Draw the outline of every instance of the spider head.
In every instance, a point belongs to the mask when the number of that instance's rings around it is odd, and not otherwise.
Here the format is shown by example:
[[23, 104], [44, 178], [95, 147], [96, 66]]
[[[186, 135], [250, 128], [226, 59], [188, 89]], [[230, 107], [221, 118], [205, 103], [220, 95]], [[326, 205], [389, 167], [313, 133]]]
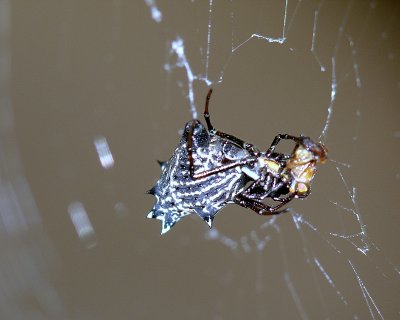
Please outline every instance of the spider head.
[[296, 146], [293, 153], [293, 157], [287, 161], [287, 167], [290, 171], [292, 177], [289, 189], [297, 198], [303, 198], [308, 196], [310, 192], [310, 186], [316, 172], [316, 167], [318, 163], [324, 163], [327, 158], [327, 149], [323, 144], [314, 142], [309, 137], [302, 137], [300, 142]]

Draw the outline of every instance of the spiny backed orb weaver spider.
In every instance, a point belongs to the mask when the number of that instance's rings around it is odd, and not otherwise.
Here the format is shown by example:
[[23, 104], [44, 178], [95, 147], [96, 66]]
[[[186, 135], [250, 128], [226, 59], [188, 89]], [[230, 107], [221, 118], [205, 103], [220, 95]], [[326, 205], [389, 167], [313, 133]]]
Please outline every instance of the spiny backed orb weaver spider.
[[[254, 211], [260, 215], [267, 215], [278, 214], [284, 211], [280, 209], [294, 198], [306, 198], [310, 193], [310, 187], [316, 173], [316, 167], [318, 163], [323, 163], [327, 157], [327, 150], [322, 143], [316, 143], [308, 137], [283, 134], [277, 134], [267, 152], [262, 152], [254, 146], [231, 135], [217, 130], [212, 126], [208, 109], [212, 90], [210, 88], [206, 100], [204, 114], [207, 129], [197, 120], [192, 120], [186, 124], [180, 143], [169, 160], [165, 162], [159, 162], [162, 170], [161, 176], [154, 187], [147, 192], [156, 197], [156, 202], [148, 216], [162, 221], [162, 234], [170, 230], [172, 226], [184, 216], [194, 213], [198, 215], [212, 227], [212, 222], [216, 214], [227, 204], [234, 203]], [[281, 140], [291, 140], [295, 142], [294, 150], [289, 154], [281, 153], [274, 151]], [[278, 203], [273, 206], [269, 206], [261, 201], [268, 198]]]

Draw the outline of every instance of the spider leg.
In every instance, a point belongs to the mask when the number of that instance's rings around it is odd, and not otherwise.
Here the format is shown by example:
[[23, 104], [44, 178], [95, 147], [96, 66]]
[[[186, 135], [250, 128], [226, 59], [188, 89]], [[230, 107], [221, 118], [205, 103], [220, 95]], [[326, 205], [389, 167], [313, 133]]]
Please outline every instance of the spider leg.
[[258, 201], [253, 200], [245, 197], [241, 194], [239, 194], [234, 197], [233, 202], [245, 208], [248, 208], [256, 212], [257, 214], [262, 215], [273, 215], [282, 213], [286, 211], [287, 210], [279, 210], [280, 208], [290, 201], [294, 197], [289, 197], [279, 204], [272, 207]]
[[207, 95], [205, 105], [204, 116], [207, 126], [208, 131], [210, 132], [214, 132], [215, 130], [211, 123], [211, 121], [208, 109], [209, 103], [213, 90], [211, 87]]
[[271, 199], [277, 202], [281, 202], [286, 201], [284, 200], [288, 197], [283, 198], [277, 197], [271, 197]]
[[[275, 192], [281, 188], [284, 184], [282, 181], [274, 185], [274, 181], [272, 177], [268, 175], [266, 180], [261, 180], [253, 182], [248, 188], [241, 193], [242, 196], [248, 199], [255, 200], [262, 200], [268, 197], [277, 202], [283, 203], [285, 204], [293, 199], [293, 195], [287, 195], [286, 197], [274, 196], [270, 196]], [[256, 188], [261, 188], [265, 190], [264, 192], [260, 193]]]
[[254, 146], [232, 135], [219, 131], [215, 131], [215, 134], [235, 144], [241, 148], [245, 150], [250, 152], [252, 155], [256, 155], [257, 153], [255, 149], [254, 151]]
[[[190, 175], [194, 180], [199, 179], [221, 172], [228, 170], [232, 168], [249, 164], [258, 161], [254, 158], [248, 158], [245, 160], [241, 160], [222, 165], [213, 169], [200, 172], [195, 174], [194, 162], [193, 155], [193, 135], [195, 127], [196, 121], [197, 120], [193, 120], [188, 136], [187, 141], [187, 148], [189, 164], [189, 169]], [[231, 135], [215, 130], [211, 122], [209, 111], [209, 103], [213, 89], [210, 89], [207, 95], [205, 105], [204, 116], [207, 126], [208, 131], [211, 135], [215, 134], [233, 143], [246, 150], [250, 151], [252, 155], [255, 155], [252, 148], [253, 146]]]
[[285, 161], [293, 157], [293, 155], [292, 154], [288, 154], [280, 153], [273, 152], [272, 154], [268, 154], [269, 157], [276, 160], [276, 161], [281, 162]]
[[269, 194], [274, 190], [270, 190], [272, 186], [273, 182], [273, 180], [270, 175], [267, 175], [265, 179], [265, 177], [253, 182], [250, 186], [241, 193], [245, 198], [253, 200], [254, 199], [258, 200], [262, 200], [269, 196]]
[[191, 177], [195, 180], [203, 178], [221, 172], [240, 166], [242, 166], [247, 165], [255, 160], [251, 159], [248, 159], [246, 160], [238, 161], [234, 162], [224, 165], [208, 170], [204, 171], [194, 174], [194, 173], [195, 172], [191, 173]]
[[254, 151], [253, 149], [253, 145], [245, 142], [242, 140], [232, 135], [216, 130], [213, 126], [211, 122], [211, 118], [209, 112], [209, 103], [213, 89], [210, 89], [207, 95], [205, 104], [204, 117], [205, 120], [207, 125], [207, 128], [211, 135], [215, 134], [231, 142], [232, 142], [242, 148], [249, 151]]
[[285, 204], [291, 201], [295, 196], [294, 194], [290, 194], [288, 195], [287, 196], [282, 198], [278, 197], [272, 197], [270, 198], [274, 200], [275, 201], [280, 202], [284, 202]]
[[287, 134], [277, 134], [274, 139], [266, 153], [269, 157], [274, 151], [276, 147], [282, 139], [283, 140], [292, 140], [299, 144], [300, 142], [301, 144], [301, 138], [297, 137]]

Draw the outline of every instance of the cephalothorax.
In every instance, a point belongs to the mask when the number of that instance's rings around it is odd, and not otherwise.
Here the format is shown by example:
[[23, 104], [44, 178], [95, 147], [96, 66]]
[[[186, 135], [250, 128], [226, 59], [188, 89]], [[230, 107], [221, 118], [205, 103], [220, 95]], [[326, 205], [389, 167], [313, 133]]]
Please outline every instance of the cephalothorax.
[[[159, 180], [148, 192], [156, 197], [156, 202], [147, 218], [154, 218], [162, 221], [162, 234], [170, 230], [172, 226], [184, 216], [193, 213], [198, 215], [211, 226], [215, 215], [227, 204], [234, 203], [252, 210], [261, 215], [280, 214], [283, 206], [294, 198], [304, 198], [309, 195], [311, 183], [315, 175], [317, 162], [323, 163], [327, 157], [327, 150], [323, 144], [315, 142], [308, 137], [301, 136], [297, 137], [286, 134], [278, 134], [266, 152], [262, 152], [252, 145], [233, 136], [217, 130], [212, 126], [208, 109], [212, 88], [206, 98], [204, 117], [207, 125], [207, 129], [197, 120], [192, 120], [186, 124], [181, 140], [172, 157], [166, 162], [160, 162], [162, 172]], [[295, 141], [295, 145], [292, 153], [288, 154], [275, 152], [276, 147], [282, 139]], [[271, 206], [263, 202], [267, 197], [277, 203]]]

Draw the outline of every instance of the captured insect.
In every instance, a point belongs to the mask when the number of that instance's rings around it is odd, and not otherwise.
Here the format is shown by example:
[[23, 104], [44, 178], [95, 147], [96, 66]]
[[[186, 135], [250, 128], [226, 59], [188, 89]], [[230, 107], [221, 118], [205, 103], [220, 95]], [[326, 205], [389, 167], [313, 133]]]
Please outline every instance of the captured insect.
[[[179, 144], [172, 156], [167, 162], [159, 162], [162, 171], [160, 179], [148, 192], [156, 197], [156, 202], [147, 217], [162, 220], [162, 235], [184, 216], [194, 213], [201, 217], [211, 228], [215, 215], [228, 204], [234, 203], [254, 211], [260, 215], [271, 215], [285, 212], [280, 209], [294, 198], [306, 198], [310, 193], [310, 187], [316, 173], [316, 167], [318, 163], [323, 163], [327, 158], [327, 148], [321, 143], [316, 143], [308, 137], [283, 134], [278, 134], [267, 151], [263, 152], [259, 150], [253, 145], [231, 135], [217, 130], [213, 127], [208, 110], [212, 89], [210, 89], [206, 98], [204, 116], [207, 128], [198, 120], [189, 121], [186, 125]], [[276, 152], [275, 149], [281, 140], [292, 140], [295, 144], [293, 151], [289, 154]], [[271, 198], [275, 205], [271, 206], [262, 201]]]

